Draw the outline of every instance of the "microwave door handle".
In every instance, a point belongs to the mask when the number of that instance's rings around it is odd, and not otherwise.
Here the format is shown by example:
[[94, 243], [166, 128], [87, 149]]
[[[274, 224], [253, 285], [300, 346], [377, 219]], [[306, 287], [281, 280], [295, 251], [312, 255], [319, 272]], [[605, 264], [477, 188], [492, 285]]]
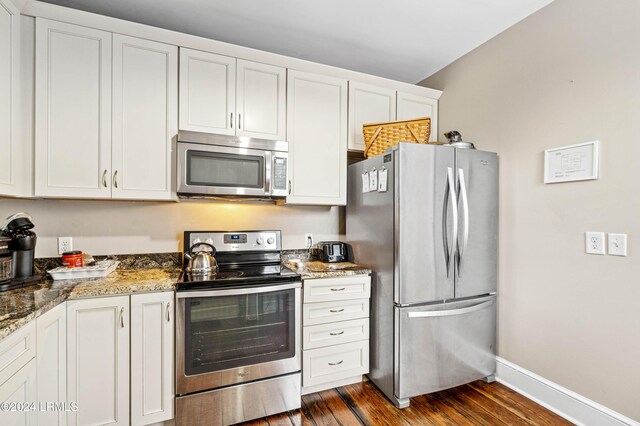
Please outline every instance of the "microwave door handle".
[[265, 181], [264, 190], [265, 196], [270, 196], [272, 191], [271, 189], [272, 179], [272, 163], [274, 160], [273, 152], [269, 151], [265, 151]]

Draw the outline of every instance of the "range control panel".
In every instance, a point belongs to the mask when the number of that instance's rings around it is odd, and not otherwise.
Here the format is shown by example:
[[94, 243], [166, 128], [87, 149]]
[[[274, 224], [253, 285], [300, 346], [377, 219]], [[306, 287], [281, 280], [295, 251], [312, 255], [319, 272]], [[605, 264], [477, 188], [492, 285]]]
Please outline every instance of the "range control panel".
[[[280, 231], [231, 231], [227, 232], [209, 231], [187, 231], [185, 234], [185, 242], [189, 242], [189, 247], [185, 247], [185, 251], [195, 244], [200, 243], [207, 243], [213, 245], [218, 252], [233, 251], [281, 251], [281, 235]], [[200, 249], [209, 250], [205, 245]]]

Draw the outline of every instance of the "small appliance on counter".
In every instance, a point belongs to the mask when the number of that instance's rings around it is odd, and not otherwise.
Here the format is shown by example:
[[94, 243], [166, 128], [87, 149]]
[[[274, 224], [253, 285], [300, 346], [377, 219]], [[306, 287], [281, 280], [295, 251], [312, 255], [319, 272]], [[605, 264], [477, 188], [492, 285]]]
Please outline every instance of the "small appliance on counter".
[[[22, 212], [13, 215], [7, 218], [0, 227], [0, 235], [4, 238], [0, 242], [0, 291], [4, 291], [35, 284], [41, 281], [42, 275], [35, 275], [34, 264], [34, 256], [37, 237], [35, 233], [31, 229], [35, 226], [32, 221], [32, 217], [28, 213]], [[10, 262], [10, 274], [7, 278], [6, 268]], [[8, 260], [7, 249], [10, 256], [10, 261]], [[6, 249], [2, 248], [6, 245]]]
[[324, 241], [317, 244], [318, 250], [320, 251], [321, 261], [324, 262], [329, 263], [348, 262], [348, 246], [346, 243], [338, 241]]

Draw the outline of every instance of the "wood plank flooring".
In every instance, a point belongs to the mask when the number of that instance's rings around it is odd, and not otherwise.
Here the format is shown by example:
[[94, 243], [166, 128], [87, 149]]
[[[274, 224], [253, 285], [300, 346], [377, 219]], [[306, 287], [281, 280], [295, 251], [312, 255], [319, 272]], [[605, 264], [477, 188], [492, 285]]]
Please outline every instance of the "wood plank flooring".
[[481, 425], [485, 426], [502, 425], [556, 426], [573, 424], [499, 383], [488, 384], [481, 381], [477, 381], [470, 384], [431, 394], [412, 398], [410, 407], [402, 410], [396, 409], [371, 382], [365, 382], [303, 396], [301, 409], [245, 423], [244, 426], [298, 426], [303, 425], [322, 426], [381, 425], [444, 425], [448, 426], [471, 425]]

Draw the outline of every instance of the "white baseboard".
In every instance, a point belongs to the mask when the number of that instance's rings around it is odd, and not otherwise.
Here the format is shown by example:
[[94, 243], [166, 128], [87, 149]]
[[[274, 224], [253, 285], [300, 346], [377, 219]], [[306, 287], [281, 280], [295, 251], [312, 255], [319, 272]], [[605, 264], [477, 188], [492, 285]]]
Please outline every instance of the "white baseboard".
[[640, 426], [640, 423], [546, 379], [504, 359], [497, 356], [497, 365], [496, 380], [566, 419], [578, 425], [591, 426]]

